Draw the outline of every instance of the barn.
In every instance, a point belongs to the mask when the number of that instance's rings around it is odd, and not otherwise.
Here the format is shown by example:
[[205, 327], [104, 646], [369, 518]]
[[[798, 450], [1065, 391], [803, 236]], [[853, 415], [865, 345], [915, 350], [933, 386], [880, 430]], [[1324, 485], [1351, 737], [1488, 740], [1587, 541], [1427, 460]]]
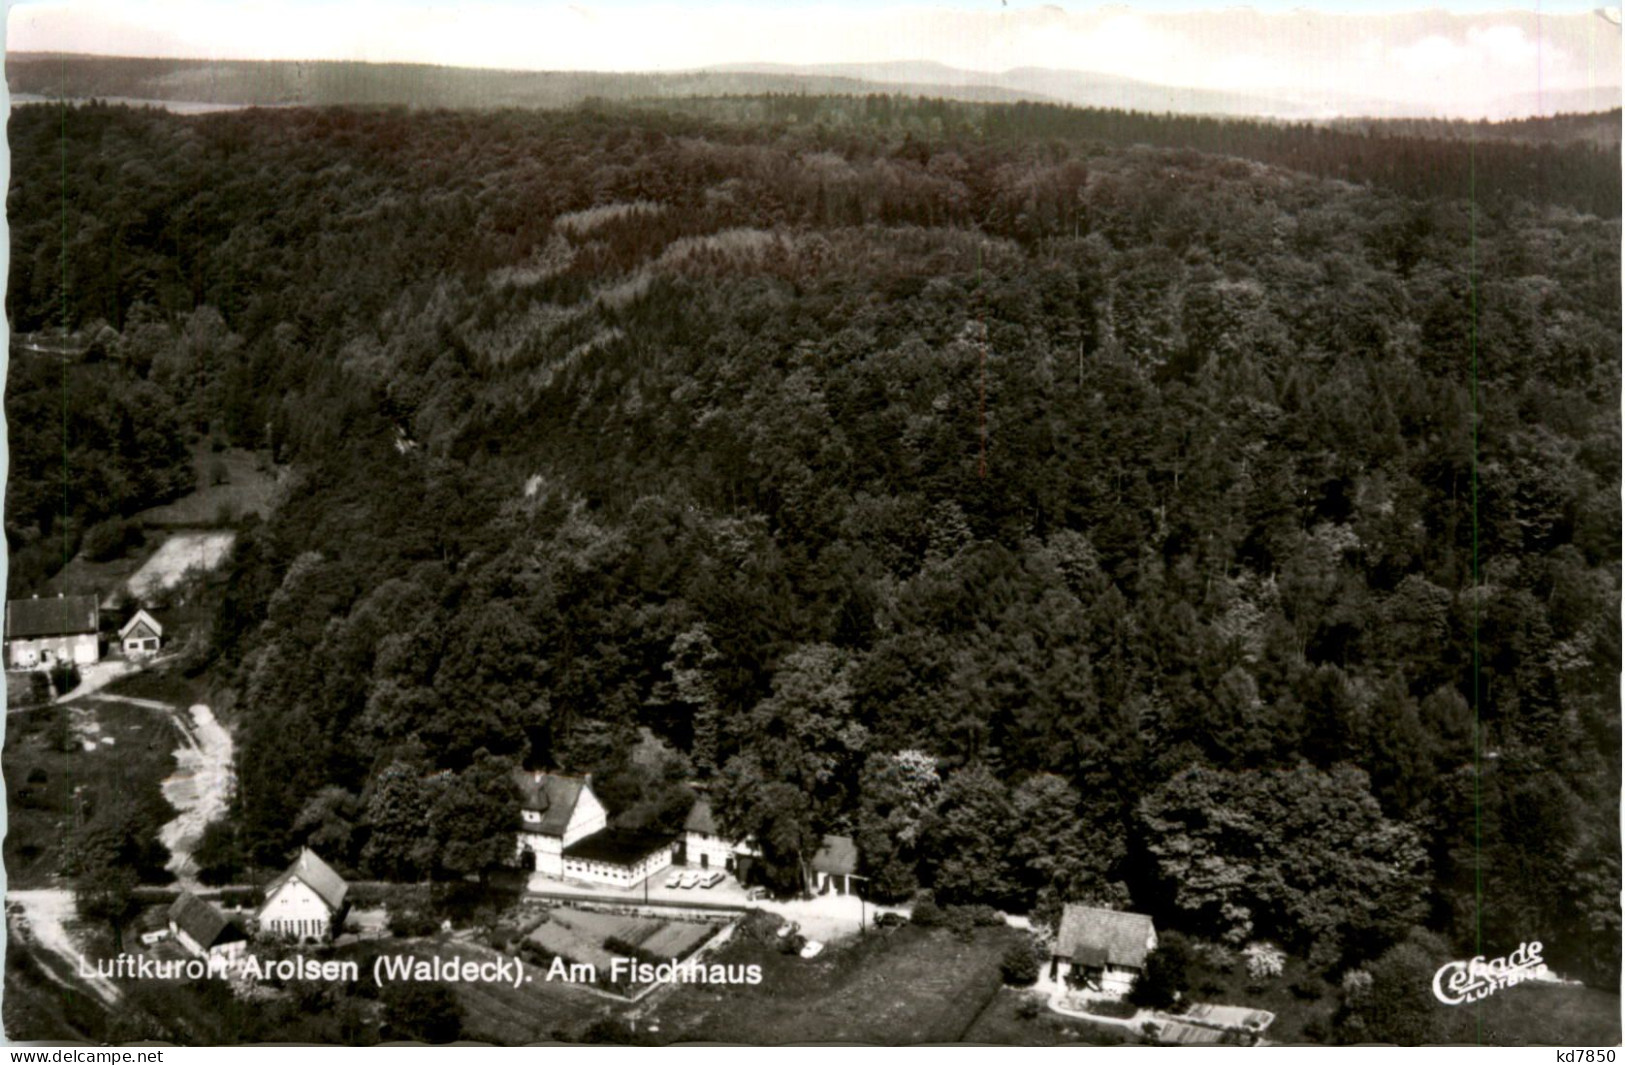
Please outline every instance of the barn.
[[244, 930], [212, 904], [188, 892], [182, 892], [168, 909], [168, 922], [170, 933], [189, 953], [201, 958], [217, 957], [236, 958], [245, 951], [248, 938]]
[[8, 602], [6, 617], [6, 656], [8, 669], [48, 669], [60, 662], [69, 662], [82, 666], [94, 664], [100, 659], [98, 602], [94, 596], [58, 596], [54, 598], [33, 598]]

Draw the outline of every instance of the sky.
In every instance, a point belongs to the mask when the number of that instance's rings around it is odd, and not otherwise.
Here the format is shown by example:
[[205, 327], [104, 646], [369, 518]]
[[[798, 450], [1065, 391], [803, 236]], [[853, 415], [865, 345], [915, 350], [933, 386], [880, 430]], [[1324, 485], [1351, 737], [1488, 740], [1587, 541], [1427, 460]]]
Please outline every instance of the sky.
[[1248, 92], [1338, 95], [1429, 103], [1449, 112], [1471, 111], [1476, 101], [1493, 98], [1557, 96], [1616, 88], [1620, 83], [1620, 27], [1586, 3], [1563, 0], [1518, 3], [1435, 0], [1425, 6], [1380, 0], [1338, 4], [1260, 0], [1249, 7], [1159, 0], [1112, 6], [1061, 6], [1014, 0], [943, 0], [910, 6], [839, 0], [828, 3], [660, 3], [647, 0], [581, 0], [575, 3], [492, 1], [429, 4], [418, 0], [38, 0], [8, 5], [7, 50], [252, 59], [343, 59], [549, 70], [670, 71], [733, 63], [801, 64], [929, 60], [979, 72], [1037, 66], [1115, 75], [1168, 85]]

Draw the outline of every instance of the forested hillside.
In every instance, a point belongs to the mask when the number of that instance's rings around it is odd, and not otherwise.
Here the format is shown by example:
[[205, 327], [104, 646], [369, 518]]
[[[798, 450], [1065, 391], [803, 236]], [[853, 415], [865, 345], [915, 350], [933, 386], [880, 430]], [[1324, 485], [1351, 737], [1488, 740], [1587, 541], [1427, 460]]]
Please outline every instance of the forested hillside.
[[[923, 119], [906, 132], [886, 115], [772, 125], [639, 110], [530, 113], [259, 111], [190, 118], [101, 106], [14, 112], [10, 313], [15, 329], [105, 320], [185, 423], [293, 465], [286, 504], [239, 537], [206, 666], [241, 690], [237, 810], [206, 851], [219, 876], [281, 862], [308, 840], [347, 870], [401, 876], [444, 871], [422, 843], [457, 834], [441, 789], [487, 787], [505, 761], [592, 773], [622, 821], [680, 824], [684, 778], [711, 780], [725, 828], [758, 835], [771, 866], [793, 866], [826, 831], [855, 835], [877, 892], [1047, 911], [1066, 898], [1131, 903], [1165, 927], [1232, 942], [1271, 936], [1331, 975], [1426, 925], [1471, 953], [1539, 937], [1559, 970], [1617, 982], [1619, 903], [1620, 225], [1581, 210], [1618, 154], [1501, 144], [1494, 196], [1481, 196], [1488, 146], [1273, 129], [1277, 166], [1209, 151], [1104, 144], [1064, 112], [895, 102]], [[1134, 118], [1165, 144], [1186, 126]]]

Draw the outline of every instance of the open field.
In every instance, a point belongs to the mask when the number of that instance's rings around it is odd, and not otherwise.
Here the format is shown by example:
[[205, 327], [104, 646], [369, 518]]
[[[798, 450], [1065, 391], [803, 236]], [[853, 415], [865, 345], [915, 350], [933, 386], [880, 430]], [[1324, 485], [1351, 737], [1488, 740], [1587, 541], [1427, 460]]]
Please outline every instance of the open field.
[[[112, 810], [150, 800], [174, 766], [172, 753], [179, 739], [167, 715], [140, 707], [115, 703], [94, 703], [82, 708], [51, 707], [9, 716], [3, 763], [9, 822], [3, 848], [9, 889], [51, 886], [58, 868], [62, 843], [77, 823], [100, 810]], [[112, 743], [97, 742], [91, 751], [74, 741], [70, 751], [53, 742], [54, 716], [60, 714], [71, 716], [71, 737], [85, 736], [93, 725], [98, 739], [112, 739]]]
[[[550, 1040], [582, 1031], [597, 1018], [610, 1016], [626, 1008], [623, 1003], [565, 982], [547, 982], [543, 970], [524, 964], [524, 974], [533, 978], [519, 988], [503, 984], [475, 982], [449, 984], [463, 1012], [464, 1039], [507, 1045], [519, 1045]], [[358, 959], [363, 972], [369, 972], [374, 956], [399, 953], [425, 959], [440, 957], [482, 961], [498, 956], [496, 952], [478, 944], [437, 939], [405, 941], [385, 939], [365, 942], [339, 956]]]
[[277, 481], [274, 474], [264, 469], [261, 460], [252, 452], [236, 448], [215, 452], [202, 445], [194, 448], [193, 462], [198, 478], [196, 489], [179, 500], [140, 512], [134, 519], [148, 527], [204, 527], [234, 522], [251, 513], [264, 517], [271, 509]]
[[810, 960], [778, 952], [778, 943], [759, 920], [743, 926], [735, 940], [708, 959], [719, 964], [761, 964], [764, 979], [757, 985], [712, 986], [695, 984], [678, 987], [649, 1010], [649, 1020], [659, 1022], [661, 1042], [695, 1040], [772, 1045], [812, 1042], [850, 1042], [895, 1045], [960, 1041], [1002, 986], [998, 967], [1005, 948], [1022, 933], [1008, 928], [978, 928], [968, 941], [945, 930], [907, 926], [890, 933], [869, 935]]

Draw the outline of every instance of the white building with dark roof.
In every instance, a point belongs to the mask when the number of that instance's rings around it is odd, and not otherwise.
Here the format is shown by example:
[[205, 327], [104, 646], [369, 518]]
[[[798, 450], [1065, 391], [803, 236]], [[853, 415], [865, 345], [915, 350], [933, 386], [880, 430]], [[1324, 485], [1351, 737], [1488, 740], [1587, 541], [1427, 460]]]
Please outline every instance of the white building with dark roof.
[[82, 666], [97, 663], [100, 657], [99, 630], [99, 607], [95, 596], [59, 596], [52, 598], [34, 598], [8, 601], [5, 626], [6, 664], [11, 669], [48, 669], [60, 662], [70, 662]]
[[810, 890], [816, 894], [834, 893], [844, 895], [858, 894], [859, 883], [863, 878], [857, 875], [858, 861], [858, 850], [850, 837], [828, 835], [823, 837], [820, 847], [809, 863], [810, 879]]
[[607, 812], [592, 791], [589, 778], [571, 777], [553, 773], [516, 771], [515, 778], [521, 794], [517, 847], [520, 868], [553, 876], [565, 876], [565, 851], [572, 845], [606, 828]]
[[1050, 977], [1105, 995], [1120, 996], [1127, 993], [1144, 970], [1146, 958], [1157, 947], [1157, 938], [1152, 919], [1147, 915], [1107, 910], [1074, 904], [1066, 904], [1052, 950]]
[[329, 941], [339, 927], [345, 913], [348, 885], [335, 871], [309, 848], [304, 848], [290, 867], [265, 887], [265, 901], [258, 912], [260, 934], [302, 942], [308, 940]]
[[157, 654], [161, 645], [163, 630], [163, 625], [144, 609], [139, 609], [119, 630], [120, 646], [127, 657], [149, 657]]

